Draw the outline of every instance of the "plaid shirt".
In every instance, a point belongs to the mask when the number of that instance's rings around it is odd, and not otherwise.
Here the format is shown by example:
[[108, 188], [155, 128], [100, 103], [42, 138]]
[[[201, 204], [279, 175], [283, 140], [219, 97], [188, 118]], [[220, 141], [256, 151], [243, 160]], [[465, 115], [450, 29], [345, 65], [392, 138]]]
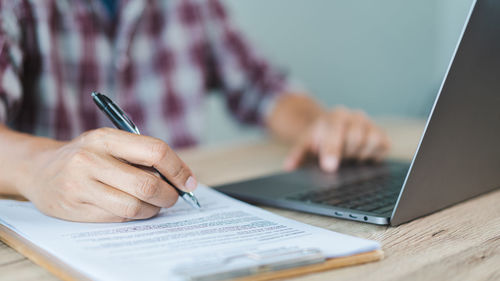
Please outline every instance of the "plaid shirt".
[[115, 17], [111, 17], [101, 1], [83, 0], [49, 0], [39, 1], [17, 0], [0, 0], [0, 121], [8, 124], [16, 130], [67, 141], [87, 130], [111, 125], [105, 116], [100, 113], [90, 97], [91, 91], [99, 91], [108, 95], [126, 111], [144, 133], [158, 137], [177, 147], [196, 144], [204, 130], [203, 108], [205, 95], [212, 89], [218, 89], [225, 97], [228, 107], [235, 117], [244, 122], [260, 123], [276, 96], [288, 90], [289, 84], [281, 73], [274, 69], [252, 49], [231, 22], [222, 4], [217, 0], [175, 0], [165, 1], [121, 0]]

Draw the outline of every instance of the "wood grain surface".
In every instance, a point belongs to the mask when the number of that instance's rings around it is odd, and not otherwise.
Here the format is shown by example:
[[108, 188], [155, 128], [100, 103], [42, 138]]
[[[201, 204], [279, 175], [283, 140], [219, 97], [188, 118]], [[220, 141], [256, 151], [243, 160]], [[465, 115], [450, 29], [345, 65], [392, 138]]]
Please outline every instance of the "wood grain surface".
[[[309, 214], [270, 208], [266, 209], [286, 217], [343, 233], [380, 241], [385, 254], [385, 259], [379, 262], [344, 268], [294, 278], [291, 280], [426, 280], [500, 280], [500, 189], [398, 227], [378, 226]], [[266, 174], [281, 170], [282, 161], [288, 150], [287, 146], [272, 140], [196, 148], [180, 152], [181, 157], [192, 167], [200, 181], [209, 185], [213, 185]], [[57, 280], [56, 277], [4, 244], [0, 242], [0, 280]], [[412, 120], [394, 120], [389, 119], [380, 121], [393, 140], [392, 158], [403, 159], [410, 159], [416, 148], [423, 128], [423, 122]]]

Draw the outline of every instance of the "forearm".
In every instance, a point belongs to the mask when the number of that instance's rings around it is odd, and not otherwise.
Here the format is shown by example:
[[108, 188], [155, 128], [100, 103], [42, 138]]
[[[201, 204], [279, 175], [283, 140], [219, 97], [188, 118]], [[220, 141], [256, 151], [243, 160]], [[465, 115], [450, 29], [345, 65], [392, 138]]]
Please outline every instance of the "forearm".
[[305, 131], [320, 115], [325, 113], [325, 110], [311, 98], [307, 96], [298, 94], [286, 94], [278, 99], [274, 108], [266, 120], [266, 124], [271, 133], [281, 139], [288, 141], [293, 141], [298, 139]]
[[22, 196], [21, 187], [26, 185], [28, 177], [35, 172], [32, 168], [35, 160], [35, 156], [48, 149], [57, 146], [59, 142], [45, 138], [37, 137], [30, 135], [16, 132], [0, 124], [0, 194]]

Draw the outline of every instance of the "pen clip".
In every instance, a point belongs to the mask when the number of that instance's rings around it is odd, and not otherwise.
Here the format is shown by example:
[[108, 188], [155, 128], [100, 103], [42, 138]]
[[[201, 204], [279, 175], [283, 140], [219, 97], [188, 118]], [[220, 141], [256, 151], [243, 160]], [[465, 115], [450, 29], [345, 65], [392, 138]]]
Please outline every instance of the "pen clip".
[[[118, 118], [120, 118], [126, 125], [131, 132], [135, 134], [140, 135], [140, 132], [138, 128], [128, 116], [117, 106], [113, 103], [111, 103], [107, 105], [108, 109], [114, 111], [114, 112]], [[115, 126], [120, 126], [117, 124], [115, 124]]]
[[113, 103], [113, 101], [106, 96], [98, 92], [92, 92], [91, 96], [96, 104], [108, 117], [117, 128], [123, 130], [136, 134], [140, 135], [140, 132], [138, 128], [128, 116], [122, 111], [120, 107]]

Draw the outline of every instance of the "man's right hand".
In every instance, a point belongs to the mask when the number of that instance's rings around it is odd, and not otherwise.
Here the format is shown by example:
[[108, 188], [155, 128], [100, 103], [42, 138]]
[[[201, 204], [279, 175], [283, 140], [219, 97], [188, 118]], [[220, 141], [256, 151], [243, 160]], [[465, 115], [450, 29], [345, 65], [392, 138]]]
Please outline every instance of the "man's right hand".
[[31, 168], [24, 185], [19, 188], [18, 192], [31, 201], [43, 212], [51, 216], [73, 221], [98, 222], [116, 222], [149, 218], [157, 214], [162, 207], [170, 207], [179, 199], [176, 190], [149, 169], [141, 169], [140, 167], [154, 167], [179, 188], [185, 191], [195, 190], [197, 183], [192, 172], [187, 166], [165, 142], [152, 137], [136, 135], [115, 129], [102, 128], [87, 132], [72, 141], [52, 146], [34, 156], [27, 166]]

